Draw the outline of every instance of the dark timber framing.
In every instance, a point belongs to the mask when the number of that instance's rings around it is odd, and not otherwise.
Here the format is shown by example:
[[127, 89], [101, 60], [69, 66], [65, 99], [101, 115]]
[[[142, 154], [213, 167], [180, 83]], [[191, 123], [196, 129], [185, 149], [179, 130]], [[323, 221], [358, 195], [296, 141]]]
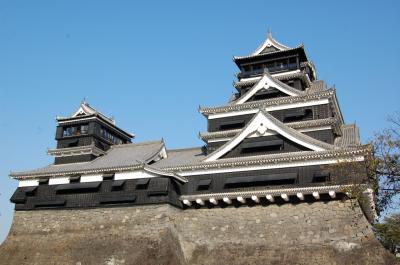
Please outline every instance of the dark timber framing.
[[[233, 58], [239, 69], [238, 80], [233, 85], [238, 91], [226, 105], [212, 107], [200, 107], [199, 111], [207, 120], [207, 131], [198, 135], [206, 143], [202, 147], [168, 150], [163, 140], [139, 143], [131, 143], [133, 136], [115, 125], [115, 121], [83, 102], [75, 113], [69, 117], [57, 118], [56, 140], [58, 147], [47, 151], [56, 158], [54, 164], [45, 167], [23, 172], [13, 172], [9, 175], [21, 182], [11, 198], [17, 211], [145, 205], [152, 204], [170, 204], [180, 209], [206, 207], [225, 207], [231, 205], [263, 204], [343, 199], [346, 195], [342, 187], [361, 184], [368, 191], [369, 185], [366, 179], [351, 179], [347, 176], [332, 177], [329, 166], [341, 160], [351, 160], [365, 167], [365, 158], [371, 151], [370, 146], [361, 145], [357, 126], [345, 124], [334, 89], [329, 89], [323, 81], [317, 79], [315, 66], [308, 58], [303, 45], [293, 48], [286, 47], [273, 39], [270, 33], [267, 40], [254, 52], [248, 56]], [[367, 195], [373, 207], [372, 192]], [[367, 173], [361, 170], [363, 177]]]

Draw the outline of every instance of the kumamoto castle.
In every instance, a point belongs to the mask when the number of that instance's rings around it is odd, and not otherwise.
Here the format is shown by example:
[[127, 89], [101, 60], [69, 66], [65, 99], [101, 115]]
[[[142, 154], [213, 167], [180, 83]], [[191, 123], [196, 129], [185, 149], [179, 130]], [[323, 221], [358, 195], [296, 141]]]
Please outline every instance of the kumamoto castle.
[[[234, 87], [237, 91], [225, 105], [198, 108], [207, 123], [207, 131], [199, 133], [203, 146], [169, 150], [164, 141], [134, 142], [134, 135], [117, 126], [115, 121], [84, 101], [71, 116], [57, 118], [56, 147], [47, 151], [54, 157], [54, 164], [23, 172], [13, 171], [9, 175], [20, 183], [10, 200], [15, 206], [15, 214], [11, 230], [6, 240], [0, 247], [0, 264], [71, 264], [75, 265], [94, 264], [327, 264], [395, 264], [394, 259], [380, 244], [373, 233], [371, 224], [376, 218], [374, 191], [367, 177], [366, 162], [372, 147], [360, 143], [359, 131], [355, 124], [346, 124], [334, 89], [317, 79], [316, 67], [309, 59], [303, 45], [291, 48], [279, 43], [270, 35], [251, 55], [233, 58], [239, 69]], [[337, 170], [344, 165], [357, 165], [357, 174], [347, 174], [350, 170]], [[356, 197], [350, 190], [357, 187], [362, 192]]]

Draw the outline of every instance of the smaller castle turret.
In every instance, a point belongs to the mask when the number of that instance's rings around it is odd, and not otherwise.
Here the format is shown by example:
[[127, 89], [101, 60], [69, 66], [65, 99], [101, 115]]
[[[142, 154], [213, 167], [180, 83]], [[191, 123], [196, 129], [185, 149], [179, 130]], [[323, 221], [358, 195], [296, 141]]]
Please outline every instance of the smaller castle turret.
[[48, 154], [55, 156], [55, 164], [60, 164], [82, 162], [90, 161], [104, 154], [112, 145], [116, 145], [130, 143], [134, 135], [126, 132], [118, 127], [113, 119], [106, 116], [92, 107], [86, 102], [83, 101], [77, 111], [69, 117], [57, 117], [57, 126], [55, 138], [57, 142], [57, 148], [48, 150]]

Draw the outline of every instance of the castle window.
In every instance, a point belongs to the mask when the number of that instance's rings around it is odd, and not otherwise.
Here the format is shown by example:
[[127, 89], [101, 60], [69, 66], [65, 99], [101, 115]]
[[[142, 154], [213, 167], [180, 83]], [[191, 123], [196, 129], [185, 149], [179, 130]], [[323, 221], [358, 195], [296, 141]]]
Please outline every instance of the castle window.
[[253, 70], [256, 71], [262, 69], [262, 65], [258, 64], [260, 65], [255, 65], [253, 66]]
[[274, 88], [271, 89], [263, 90], [257, 93], [253, 96], [252, 100], [256, 101], [257, 100], [262, 100], [270, 98], [275, 98], [280, 96], [284, 96], [281, 94], [283, 93], [278, 90]]
[[63, 137], [76, 136], [78, 136], [83, 134], [87, 134], [88, 132], [88, 126], [86, 123], [85, 125], [81, 125], [73, 126], [64, 127], [63, 132]]
[[24, 190], [24, 191], [27, 197], [28, 196], [34, 196], [36, 192], [37, 188], [38, 187], [35, 186], [31, 187], [26, 187]]
[[104, 174], [103, 177], [103, 181], [105, 181], [114, 180], [115, 174], [113, 173], [109, 173], [111, 174]]
[[290, 70], [297, 69], [297, 61], [296, 57], [291, 57], [293, 58], [289, 58], [289, 68]]
[[201, 179], [203, 180], [199, 180], [197, 187], [197, 190], [200, 191], [208, 190], [210, 188], [211, 182], [213, 180], [209, 179]]
[[148, 193], [147, 191], [148, 196], [164, 196], [168, 194], [169, 184], [169, 179], [165, 178], [153, 178], [150, 180], [150, 184], [148, 188]]
[[117, 137], [108, 130], [106, 128], [102, 127], [101, 126], [100, 132], [101, 136], [105, 139], [113, 143], [114, 144], [121, 144], [123, 143], [121, 139]]
[[233, 121], [222, 122], [220, 125], [220, 130], [226, 130], [237, 129], [241, 128], [245, 125], [245, 121], [243, 120], [231, 120]]
[[79, 176], [77, 177], [71, 177], [70, 179], [70, 183], [79, 183], [80, 181], [80, 177]]
[[295, 171], [290, 173], [286, 173], [266, 175], [257, 176], [253, 176], [233, 177], [226, 179], [224, 187], [227, 188], [241, 188], [245, 187], [266, 186], [288, 185], [292, 185], [297, 183], [298, 174]]
[[268, 72], [271, 72], [275, 70], [275, 66], [274, 62], [270, 62], [266, 64], [266, 68], [270, 71]]
[[75, 140], [75, 141], [68, 143], [68, 147], [77, 147], [79, 143], [79, 140]]
[[117, 180], [113, 182], [112, 185], [112, 191], [120, 191], [124, 189], [125, 181], [126, 180]]
[[148, 177], [147, 179], [138, 179], [135, 184], [135, 186], [137, 190], [143, 190], [147, 189], [149, 181]]
[[330, 181], [330, 173], [328, 172], [315, 172], [312, 181], [314, 183], [319, 183], [326, 182]]
[[268, 140], [270, 141], [266, 141], [252, 142], [244, 143], [242, 147], [241, 153], [248, 153], [261, 152], [265, 152], [278, 151], [283, 149], [283, 140]]
[[41, 179], [43, 180], [39, 180], [39, 185], [48, 185], [49, 183], [49, 179]]
[[288, 60], [286, 59], [282, 60], [277, 61], [277, 70], [286, 70], [288, 67]]
[[291, 122], [298, 121], [310, 118], [312, 118], [312, 109], [308, 109], [304, 110], [301, 110], [289, 113], [284, 115], [284, 122]]

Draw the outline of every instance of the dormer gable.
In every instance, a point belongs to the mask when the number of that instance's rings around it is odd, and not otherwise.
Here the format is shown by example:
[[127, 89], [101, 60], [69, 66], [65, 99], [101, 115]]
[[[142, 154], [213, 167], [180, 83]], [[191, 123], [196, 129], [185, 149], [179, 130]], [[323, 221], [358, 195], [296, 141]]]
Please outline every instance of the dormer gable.
[[272, 32], [270, 31], [267, 36], [267, 39], [250, 55], [256, 55], [268, 53], [273, 52], [286, 50], [291, 49], [275, 40], [272, 36]]
[[130, 143], [134, 135], [128, 133], [116, 126], [114, 119], [108, 117], [89, 105], [87, 102], [83, 101], [75, 112], [69, 117], [57, 117], [58, 124], [56, 134], [57, 148], [48, 150], [48, 154], [55, 156], [55, 163], [57, 164], [81, 162], [90, 161], [104, 154], [111, 146]]
[[265, 111], [260, 110], [253, 118], [236, 136], [206, 157], [203, 161], [206, 162], [214, 161], [221, 158], [240, 144], [246, 139], [253, 138], [267, 137], [273, 135], [279, 135], [280, 139], [261, 141], [257, 142], [263, 142], [262, 144], [253, 142], [248, 144], [246, 148], [253, 148], [260, 147], [260, 145], [269, 146], [281, 144], [281, 139], [285, 139], [308, 150], [317, 151], [324, 151], [336, 148], [333, 145], [322, 142], [295, 130], [287, 126]]
[[[250, 89], [239, 98], [231, 103], [235, 105], [242, 104], [251, 100], [256, 94], [260, 92], [265, 91], [277, 90], [288, 96], [301, 96], [305, 95], [305, 92], [294, 88], [276, 79], [266, 72], [258, 82], [253, 85]], [[261, 99], [268, 99], [268, 94], [266, 98]]]

